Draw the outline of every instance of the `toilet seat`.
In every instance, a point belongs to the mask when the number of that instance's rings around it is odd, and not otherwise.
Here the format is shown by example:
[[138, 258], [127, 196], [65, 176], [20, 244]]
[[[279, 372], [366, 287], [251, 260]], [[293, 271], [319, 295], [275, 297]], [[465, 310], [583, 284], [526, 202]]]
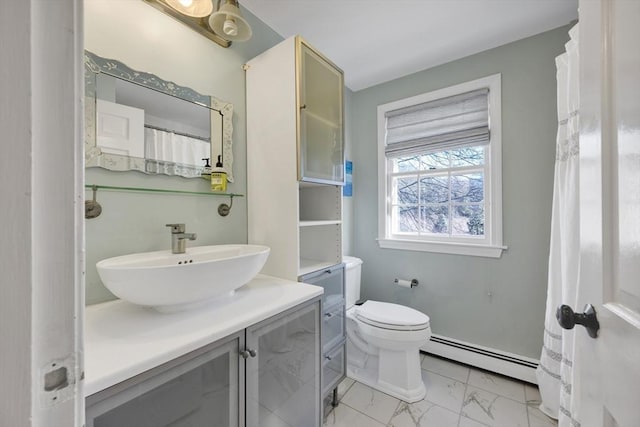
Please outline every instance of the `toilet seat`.
[[430, 325], [430, 320], [427, 315], [411, 308], [401, 305], [369, 300], [363, 304], [355, 307], [355, 316], [359, 321], [378, 328], [400, 331], [413, 331], [427, 329]]

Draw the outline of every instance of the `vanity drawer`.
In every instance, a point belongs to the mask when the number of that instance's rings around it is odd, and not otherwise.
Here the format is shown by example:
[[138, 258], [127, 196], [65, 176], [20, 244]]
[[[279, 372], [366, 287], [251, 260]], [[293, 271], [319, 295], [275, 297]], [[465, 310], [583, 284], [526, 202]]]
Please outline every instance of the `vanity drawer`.
[[322, 341], [324, 350], [330, 349], [337, 345], [340, 341], [344, 340], [345, 334], [345, 318], [344, 305], [340, 304], [328, 308], [325, 312], [323, 316]]
[[323, 306], [329, 308], [339, 304], [344, 304], [344, 265], [342, 263], [301, 276], [298, 281], [319, 286], [324, 287], [323, 302]]
[[332, 390], [333, 390], [346, 375], [346, 356], [345, 349], [346, 345], [344, 343], [330, 352], [324, 354], [323, 369], [323, 396], [327, 395]]

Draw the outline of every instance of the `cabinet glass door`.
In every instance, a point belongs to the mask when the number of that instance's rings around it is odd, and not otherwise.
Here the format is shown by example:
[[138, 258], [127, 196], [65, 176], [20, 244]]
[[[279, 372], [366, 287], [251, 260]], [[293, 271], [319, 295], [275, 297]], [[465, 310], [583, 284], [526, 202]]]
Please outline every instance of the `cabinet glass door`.
[[343, 73], [304, 43], [300, 41], [299, 62], [299, 93], [300, 129], [298, 153], [299, 157], [299, 180], [322, 183], [343, 184], [344, 180], [343, 108]]
[[317, 427], [321, 426], [320, 395], [321, 386], [320, 381], [320, 302], [318, 298], [311, 303], [284, 313], [247, 329], [246, 340], [247, 350], [255, 352], [255, 357], [247, 357], [246, 372], [246, 422], [248, 427], [265, 427], [269, 426], [288, 427]]
[[244, 391], [240, 381], [239, 356], [238, 350], [243, 343], [241, 335], [237, 335], [230, 340], [225, 339], [223, 343], [216, 343], [191, 353], [87, 398], [86, 407], [86, 427], [240, 427], [240, 393]]

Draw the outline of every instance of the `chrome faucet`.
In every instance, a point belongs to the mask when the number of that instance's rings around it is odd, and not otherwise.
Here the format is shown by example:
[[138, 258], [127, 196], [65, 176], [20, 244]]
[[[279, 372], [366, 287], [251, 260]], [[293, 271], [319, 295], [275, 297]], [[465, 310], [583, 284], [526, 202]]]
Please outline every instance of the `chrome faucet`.
[[171, 248], [173, 254], [181, 254], [186, 252], [186, 240], [195, 240], [197, 236], [195, 233], [185, 233], [185, 224], [166, 224], [166, 226], [171, 228], [172, 250]]

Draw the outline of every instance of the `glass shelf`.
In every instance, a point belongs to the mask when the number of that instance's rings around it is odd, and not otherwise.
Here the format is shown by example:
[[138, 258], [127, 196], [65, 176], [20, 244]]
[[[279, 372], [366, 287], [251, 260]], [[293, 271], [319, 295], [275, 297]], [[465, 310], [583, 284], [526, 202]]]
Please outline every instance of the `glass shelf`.
[[85, 188], [89, 190], [100, 190], [100, 189], [120, 191], [149, 192], [154, 193], [177, 194], [199, 195], [210, 196], [220, 196], [233, 198], [234, 197], [244, 197], [244, 194], [230, 193], [203, 192], [180, 190], [164, 189], [150, 188], [130, 187], [114, 186], [91, 184], [86, 184]]
[[85, 190], [93, 190], [93, 201], [85, 201], [85, 219], [92, 219], [98, 217], [102, 212], [102, 206], [96, 200], [96, 194], [99, 189], [115, 191], [125, 191], [170, 194], [178, 194], [187, 195], [229, 197], [229, 204], [221, 203], [218, 207], [218, 214], [224, 217], [228, 216], [233, 205], [233, 201], [234, 197], [242, 197], [245, 195], [234, 193], [227, 193], [205, 192], [178, 190], [150, 188], [114, 186], [91, 184], [85, 184]]

